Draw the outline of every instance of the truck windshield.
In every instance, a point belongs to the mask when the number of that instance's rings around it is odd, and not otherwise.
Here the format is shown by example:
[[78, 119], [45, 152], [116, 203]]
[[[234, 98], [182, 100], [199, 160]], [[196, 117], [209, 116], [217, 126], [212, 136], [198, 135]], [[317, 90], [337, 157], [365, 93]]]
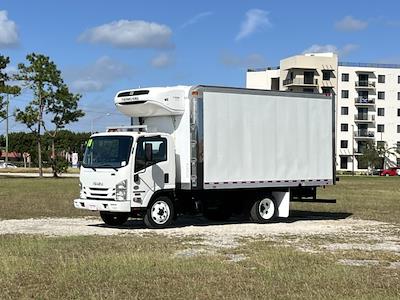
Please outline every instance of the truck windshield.
[[133, 138], [128, 136], [97, 136], [99, 137], [94, 137], [88, 140], [85, 151], [83, 161], [83, 167], [90, 168], [119, 168], [124, 166], [128, 164], [130, 156]]

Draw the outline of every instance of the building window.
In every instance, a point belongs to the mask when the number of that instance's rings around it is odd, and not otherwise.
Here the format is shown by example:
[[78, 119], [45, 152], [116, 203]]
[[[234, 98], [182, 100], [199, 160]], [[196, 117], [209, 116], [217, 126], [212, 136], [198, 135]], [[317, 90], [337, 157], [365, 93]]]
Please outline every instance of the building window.
[[378, 75], [378, 83], [385, 83], [385, 75]]
[[397, 125], [397, 133], [400, 133], [400, 125]]
[[348, 111], [349, 111], [348, 107], [341, 107], [341, 115], [348, 115]]
[[400, 116], [400, 109], [397, 109], [397, 116]]
[[397, 151], [400, 151], [400, 141], [397, 141], [396, 147], [397, 145]]
[[341, 93], [341, 97], [344, 98], [349, 98], [349, 91], [347, 90], [342, 90]]
[[306, 93], [314, 93], [314, 89], [312, 88], [303, 88], [303, 92]]
[[348, 148], [348, 141], [346, 140], [341, 140], [340, 144], [341, 146], [341, 148]]
[[322, 70], [323, 78], [323, 80], [330, 80], [331, 76], [331, 71], [327, 70]]
[[377, 127], [377, 132], [384, 132], [384, 124], [378, 124]]
[[322, 93], [328, 96], [331, 96], [332, 92], [332, 88], [328, 87], [322, 87]]
[[398, 82], [400, 85], [400, 76], [398, 76]]
[[347, 169], [348, 159], [347, 157], [341, 156], [340, 159], [340, 168], [343, 169]]
[[349, 80], [349, 74], [347, 73], [342, 73], [342, 82], [348, 82]]
[[378, 99], [384, 100], [385, 98], [385, 92], [380, 91], [379, 93], [378, 91]]
[[345, 123], [341, 124], [341, 131], [343, 132], [347, 132], [348, 130], [348, 124], [343, 124]]
[[378, 108], [378, 116], [384, 116], [384, 108]]
[[398, 92], [397, 95], [397, 99], [400, 100], [400, 92]]
[[377, 148], [380, 149], [385, 149], [386, 142], [384, 141], [377, 141]]

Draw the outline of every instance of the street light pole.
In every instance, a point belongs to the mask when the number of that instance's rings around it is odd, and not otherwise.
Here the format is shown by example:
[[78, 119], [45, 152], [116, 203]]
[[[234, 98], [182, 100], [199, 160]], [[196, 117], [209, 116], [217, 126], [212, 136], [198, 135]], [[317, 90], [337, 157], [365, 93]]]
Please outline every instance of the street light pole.
[[110, 116], [110, 113], [106, 113], [105, 115], [102, 115], [92, 119], [91, 122], [91, 134], [93, 134], [94, 128], [94, 121], [101, 118], [105, 116]]
[[6, 162], [5, 166], [7, 167], [8, 160], [9, 142], [8, 136], [9, 130], [9, 114], [8, 116], [9, 108], [9, 95], [7, 92], [6, 109], [6, 138], [5, 136], [6, 142], [6, 151], [5, 162]]
[[354, 125], [350, 125], [352, 126], [352, 174], [354, 177], [354, 172], [355, 166], [354, 168], [355, 162], [354, 147], [354, 133], [355, 135], [354, 129]]

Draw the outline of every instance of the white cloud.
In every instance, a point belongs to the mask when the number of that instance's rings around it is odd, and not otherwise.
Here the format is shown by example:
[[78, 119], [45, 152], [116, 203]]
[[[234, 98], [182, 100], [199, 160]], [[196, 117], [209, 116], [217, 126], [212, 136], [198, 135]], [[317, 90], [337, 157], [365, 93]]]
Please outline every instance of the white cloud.
[[352, 52], [353, 52], [359, 48], [359, 46], [355, 44], [347, 44], [340, 48], [334, 45], [329, 44], [325, 45], [321, 45], [315, 44], [310, 47], [304, 50], [302, 54], [309, 53], [321, 53], [332, 52], [337, 54], [342, 57], [346, 56]]
[[352, 52], [353, 52], [359, 48], [359, 46], [355, 44], [348, 44], [344, 45], [340, 50], [339, 48], [339, 55], [344, 56], [346, 56]]
[[235, 39], [237, 40], [237, 41], [250, 35], [261, 28], [271, 26], [271, 24], [268, 18], [268, 12], [263, 10], [257, 9], [252, 9], [246, 12], [246, 19], [242, 22], [240, 30]]
[[92, 64], [84, 67], [67, 69], [64, 73], [67, 80], [70, 84], [73, 91], [82, 93], [87, 92], [97, 92], [105, 89], [115, 81], [124, 78], [129, 78], [132, 74], [132, 68], [124, 64], [114, 60], [107, 56], [103, 56]]
[[18, 44], [19, 40], [16, 23], [8, 18], [8, 14], [6, 10], [1, 10], [0, 13], [0, 47], [10, 47], [14, 46]]
[[159, 54], [151, 60], [151, 65], [156, 68], [165, 68], [173, 64], [173, 59], [170, 54], [166, 53], [161, 53]]
[[359, 31], [364, 29], [368, 26], [368, 22], [356, 19], [351, 16], [346, 16], [341, 20], [335, 23], [335, 28], [340, 31], [349, 31], [347, 32], [354, 31]]
[[261, 67], [266, 65], [266, 61], [264, 57], [262, 55], [255, 53], [242, 57], [228, 52], [223, 52], [220, 58], [221, 63], [226, 66], [230, 67], [249, 68]]
[[303, 53], [303, 54], [308, 53], [322, 53], [329, 52], [338, 53], [338, 49], [336, 46], [328, 44], [327, 45], [323, 45], [315, 44], [310, 47], [304, 50]]
[[193, 25], [199, 22], [200, 20], [212, 15], [214, 13], [209, 11], [207, 12], [203, 12], [196, 15], [184, 23], [181, 27], [183, 29], [191, 25]]
[[79, 36], [78, 40], [83, 42], [96, 43], [107, 43], [119, 48], [154, 48], [158, 49], [163, 48], [169, 48], [173, 46], [171, 39], [172, 31], [168, 26], [152, 22], [148, 22], [139, 20], [127, 21], [129, 20], [120, 20], [88, 29]]

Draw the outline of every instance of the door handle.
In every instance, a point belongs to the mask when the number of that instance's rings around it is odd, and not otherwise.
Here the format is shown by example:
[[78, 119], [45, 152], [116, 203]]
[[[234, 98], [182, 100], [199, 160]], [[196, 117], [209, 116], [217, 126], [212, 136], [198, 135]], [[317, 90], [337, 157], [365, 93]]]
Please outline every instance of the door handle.
[[166, 173], [164, 175], [164, 183], [169, 183], [169, 175], [170, 174]]

